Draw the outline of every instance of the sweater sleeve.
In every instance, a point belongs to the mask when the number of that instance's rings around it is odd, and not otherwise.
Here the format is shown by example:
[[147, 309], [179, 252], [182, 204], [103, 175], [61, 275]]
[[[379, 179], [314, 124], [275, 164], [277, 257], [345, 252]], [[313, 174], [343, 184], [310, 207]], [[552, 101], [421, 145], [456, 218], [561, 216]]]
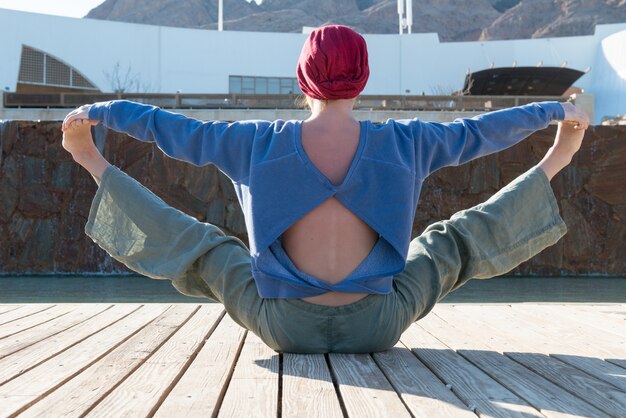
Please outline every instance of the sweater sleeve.
[[548, 126], [551, 121], [564, 119], [564, 110], [559, 102], [541, 102], [492, 112], [466, 119], [458, 119], [450, 123], [438, 123], [422, 122], [416, 119], [408, 121], [398, 121], [415, 143], [417, 174], [423, 178], [440, 168], [451, 165], [459, 165], [476, 158], [500, 151], [514, 145], [534, 132]]
[[95, 103], [89, 111], [89, 119], [98, 121], [109, 128], [145, 142], [154, 142], [168, 156], [200, 166], [211, 163], [215, 165], [233, 180], [236, 181], [247, 176], [249, 171], [253, 141], [258, 132], [269, 128], [270, 122], [262, 121], [244, 121], [231, 123], [216, 121], [204, 122], [152, 106], [121, 100]]

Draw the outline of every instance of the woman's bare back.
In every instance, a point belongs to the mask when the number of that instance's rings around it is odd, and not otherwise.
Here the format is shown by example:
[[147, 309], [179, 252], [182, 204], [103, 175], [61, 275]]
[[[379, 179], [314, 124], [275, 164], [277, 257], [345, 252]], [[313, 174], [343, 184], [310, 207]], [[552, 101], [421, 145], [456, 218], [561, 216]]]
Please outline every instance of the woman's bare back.
[[[283, 234], [282, 244], [289, 257], [300, 270], [330, 284], [337, 284], [347, 277], [370, 253], [378, 238], [378, 233], [370, 227], [335, 198], [331, 197], [307, 214], [293, 225]], [[338, 185], [343, 181], [352, 162], [359, 144], [360, 132], [359, 123], [353, 119], [334, 119], [305, 121], [302, 126], [302, 145], [310, 160], [333, 184]], [[363, 298], [366, 294], [330, 292], [319, 296], [303, 299], [313, 303], [335, 306], [351, 303]]]

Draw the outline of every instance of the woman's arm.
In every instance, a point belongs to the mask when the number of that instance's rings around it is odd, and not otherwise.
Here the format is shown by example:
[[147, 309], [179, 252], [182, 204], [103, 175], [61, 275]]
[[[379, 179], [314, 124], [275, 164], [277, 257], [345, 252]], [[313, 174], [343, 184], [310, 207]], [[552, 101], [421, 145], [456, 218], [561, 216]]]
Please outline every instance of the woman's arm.
[[514, 145], [534, 132], [547, 126], [551, 121], [572, 118], [584, 129], [589, 124], [585, 114], [569, 103], [563, 104], [556, 102], [542, 102], [491, 112], [469, 119], [458, 119], [451, 123], [432, 123], [415, 120], [398, 122], [406, 133], [415, 141], [415, 149], [418, 166], [422, 171], [417, 174], [423, 177], [444, 166], [462, 164], [473, 159], [499, 151]]
[[216, 121], [204, 122], [152, 106], [121, 100], [120, 101], [102, 102], [84, 106], [68, 114], [63, 125], [64, 130], [75, 119], [89, 119], [93, 125], [100, 122], [107, 127], [116, 131], [125, 133], [142, 141], [155, 143], [167, 155], [199, 166], [213, 163], [235, 181], [244, 177], [248, 174], [253, 140], [259, 132], [270, 128], [270, 123], [265, 121], [247, 121], [230, 123]]
[[585, 134], [585, 130], [577, 127], [572, 123], [559, 123], [553, 146], [548, 150], [546, 154], [537, 166], [543, 170], [550, 181], [557, 173], [570, 164], [574, 155], [580, 148]]

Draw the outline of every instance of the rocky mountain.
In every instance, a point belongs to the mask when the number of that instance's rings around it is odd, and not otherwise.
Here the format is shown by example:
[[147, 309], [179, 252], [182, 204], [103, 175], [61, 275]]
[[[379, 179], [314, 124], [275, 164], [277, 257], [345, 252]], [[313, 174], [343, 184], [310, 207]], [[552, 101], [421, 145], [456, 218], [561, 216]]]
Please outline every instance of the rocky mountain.
[[592, 34], [596, 24], [605, 24], [626, 22], [626, 0], [552, 0], [532, 1], [526, 0], [505, 11], [487, 27], [483, 30], [480, 36], [481, 40], [554, 37]]
[[[191, 28], [202, 28], [207, 26], [208, 22], [217, 22], [218, 16], [218, 0], [213, 1], [201, 0], [107, 0], [99, 6], [91, 10], [86, 17], [97, 19], [168, 26]], [[224, 0], [224, 20], [233, 20], [243, 15], [248, 16], [263, 12], [255, 3], [250, 3], [244, 0]]]
[[[460, 10], [458, 0], [420, 0], [413, 3], [413, 22], [412, 29], [413, 33], [435, 32], [439, 34], [441, 40], [448, 41], [475, 40], [480, 36], [482, 29], [499, 17], [501, 13], [494, 8], [491, 0], [471, 0], [472, 7], [464, 7]], [[357, 14], [347, 15], [340, 18], [330, 18], [325, 23], [335, 23], [346, 24], [353, 27], [363, 33], [398, 33], [398, 23], [397, 4], [396, 0], [383, 0]]]
[[[581, 35], [592, 34], [596, 24], [626, 22], [626, 0], [413, 0], [413, 33], [436, 32], [442, 41], [459, 41], [509, 39]], [[363, 33], [398, 33], [397, 0], [264, 0], [259, 4], [245, 0], [224, 0], [224, 29], [231, 30], [288, 32], [301, 32], [303, 26], [316, 26], [332, 23], [349, 25]], [[180, 27], [215, 29], [217, 25], [217, 0], [108, 0], [89, 12], [88, 18]]]

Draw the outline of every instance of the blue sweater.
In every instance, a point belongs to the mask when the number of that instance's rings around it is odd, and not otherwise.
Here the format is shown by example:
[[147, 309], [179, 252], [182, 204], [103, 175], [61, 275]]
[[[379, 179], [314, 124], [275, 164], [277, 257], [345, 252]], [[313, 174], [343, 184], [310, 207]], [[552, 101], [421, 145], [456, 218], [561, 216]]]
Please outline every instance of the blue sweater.
[[[545, 128], [551, 121], [564, 119], [563, 107], [557, 102], [544, 102], [488, 113], [474, 118], [457, 120], [451, 123], [430, 123], [417, 120], [389, 120], [383, 125], [361, 120], [359, 146], [342, 184], [333, 184], [314, 165], [304, 151], [301, 141], [301, 121], [245, 121], [230, 123], [215, 121], [203, 122], [151, 106], [125, 101], [94, 103], [89, 112], [89, 118], [101, 122], [107, 127], [146, 142], [154, 142], [168, 156], [198, 165], [214, 164], [233, 181], [245, 217], [250, 246], [252, 271], [260, 296], [266, 298], [299, 298], [319, 295], [330, 291], [383, 294], [392, 291], [392, 276], [404, 270], [414, 215], [423, 181], [432, 172], [445, 166], [462, 164], [475, 158], [499, 151], [515, 144], [537, 130]], [[299, 270], [291, 261], [281, 246], [280, 237], [290, 226], [320, 204], [332, 196], [379, 233], [379, 238], [369, 256], [343, 281], [335, 285], [327, 284]]]

